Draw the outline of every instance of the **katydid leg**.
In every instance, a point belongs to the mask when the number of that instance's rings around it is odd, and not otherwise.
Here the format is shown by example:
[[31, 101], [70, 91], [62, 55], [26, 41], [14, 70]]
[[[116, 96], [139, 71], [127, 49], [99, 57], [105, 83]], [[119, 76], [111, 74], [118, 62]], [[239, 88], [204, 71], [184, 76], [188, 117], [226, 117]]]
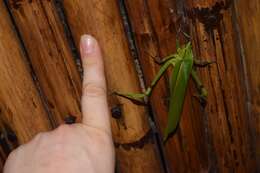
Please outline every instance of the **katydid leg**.
[[153, 57], [154, 60], [157, 64], [162, 65], [166, 63], [168, 61], [172, 59], [175, 59], [176, 57], [176, 55], [174, 54], [172, 54], [160, 60], [157, 59]]
[[194, 70], [196, 69], [192, 69], [191, 74], [191, 76], [195, 83], [196, 87], [198, 90], [199, 94], [195, 96], [198, 97], [201, 102], [205, 103], [206, 101], [207, 95], [208, 95], [207, 91], [201, 81], [196, 71]]
[[194, 59], [194, 65], [197, 67], [205, 67], [214, 63], [217, 63], [215, 61], [211, 61], [203, 60]]
[[145, 91], [146, 92], [140, 93], [127, 93], [115, 92], [115, 94], [129, 99], [132, 100], [138, 101], [142, 101], [143, 98], [148, 97], [150, 96], [154, 87], [166, 71], [170, 65], [174, 66], [174, 64], [175, 64], [177, 60], [175, 59], [170, 59], [164, 63], [157, 74], [156, 75], [151, 84]]

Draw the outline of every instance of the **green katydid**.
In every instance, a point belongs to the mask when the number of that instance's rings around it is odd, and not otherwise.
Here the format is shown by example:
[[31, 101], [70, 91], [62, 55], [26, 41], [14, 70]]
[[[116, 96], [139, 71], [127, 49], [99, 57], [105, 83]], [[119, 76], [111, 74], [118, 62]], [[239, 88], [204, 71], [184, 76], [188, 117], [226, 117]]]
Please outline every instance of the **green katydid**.
[[164, 143], [169, 137], [169, 135], [173, 133], [176, 129], [180, 120], [180, 116], [182, 112], [185, 95], [188, 84], [188, 82], [191, 76], [197, 87], [199, 94], [196, 96], [205, 103], [207, 95], [207, 92], [199, 78], [196, 72], [195, 67], [197, 65], [203, 67], [211, 63], [212, 62], [199, 62], [194, 59], [191, 42], [189, 42], [182, 47], [178, 46], [176, 54], [172, 54], [164, 58], [160, 63], [162, 66], [149, 87], [142, 93], [128, 93], [116, 92], [117, 95], [136, 101], [140, 102], [146, 97], [150, 96], [154, 87], [160, 79], [170, 66], [174, 66], [172, 72], [170, 79], [170, 97], [168, 117], [167, 128], [166, 126], [164, 137]]

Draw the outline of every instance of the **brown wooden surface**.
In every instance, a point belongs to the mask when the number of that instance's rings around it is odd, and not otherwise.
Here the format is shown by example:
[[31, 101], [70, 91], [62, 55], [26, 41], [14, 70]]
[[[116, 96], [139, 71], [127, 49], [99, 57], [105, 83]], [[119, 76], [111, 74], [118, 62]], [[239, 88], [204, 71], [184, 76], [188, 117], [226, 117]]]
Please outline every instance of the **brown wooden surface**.
[[[209, 93], [208, 100], [208, 104], [206, 110], [206, 114], [208, 121], [208, 129], [211, 154], [210, 167], [221, 172], [255, 172], [255, 163], [254, 152], [251, 147], [252, 145], [251, 133], [249, 130], [249, 115], [247, 111], [246, 97], [246, 89], [243, 74], [240, 51], [237, 47], [236, 30], [232, 18], [232, 4], [227, 2], [219, 1], [189, 0], [188, 3], [188, 10], [191, 21], [192, 35], [194, 39], [194, 43], [197, 56], [209, 60], [215, 60], [217, 65], [212, 65], [211, 68], [201, 70], [201, 75]], [[213, 21], [209, 22], [212, 17], [214, 17]]]
[[[50, 129], [50, 124], [46, 117], [47, 115], [32, 78], [28, 65], [25, 61], [25, 57], [23, 53], [10, 19], [2, 0], [0, 3], [0, 62], [0, 83], [1, 81], [0, 90], [0, 124], [8, 126], [16, 135], [20, 144], [24, 143], [31, 139], [34, 135], [41, 131], [45, 131]], [[2, 127], [1, 130], [2, 133]]]
[[251, 128], [253, 132], [256, 131], [255, 137], [253, 136], [255, 144], [255, 148], [257, 156], [258, 164], [258, 171], [260, 171], [260, 111], [260, 53], [260, 29], [259, 31], [260, 25], [260, 1], [248, 1], [243, 0], [239, 1], [235, 1], [235, 8], [237, 16], [238, 22], [238, 29], [240, 33], [241, 39], [242, 49], [241, 51], [244, 65], [245, 65], [244, 69], [246, 70], [245, 74], [249, 84], [248, 93], [250, 96], [248, 100], [249, 104], [250, 119], [251, 123]]
[[54, 126], [64, 122], [64, 120], [68, 115], [72, 115], [78, 118], [77, 120], [80, 121], [80, 104], [81, 82], [69, 47], [65, 36], [64, 31], [54, 6], [53, 1], [44, 1], [40, 0], [28, 1], [23, 1], [9, 0], [8, 4], [10, 8], [18, 29], [22, 37], [31, 64], [39, 81], [39, 84], [43, 92], [46, 97], [46, 101], [51, 114], [50, 118]]
[[[63, 23], [67, 21], [59, 18], [54, 1], [32, 0], [7, 0], [10, 14], [1, 0], [0, 4], [0, 171], [9, 152], [19, 145], [28, 141], [38, 132], [48, 130], [57, 125], [64, 122], [64, 118], [70, 115], [76, 116], [80, 122], [80, 104], [81, 84], [79, 75], [73, 59], [68, 39], [78, 45], [81, 34], [88, 33], [94, 35], [100, 43], [103, 50], [108, 83], [110, 108], [122, 108], [122, 115], [112, 118], [112, 127], [117, 155], [117, 172], [124, 173], [130, 173], [163, 172], [157, 144], [148, 122], [148, 111], [147, 107], [134, 104], [128, 100], [111, 94], [113, 91], [140, 92], [140, 86], [135, 68], [134, 60], [131, 56], [117, 0], [64, 0], [59, 2], [64, 5], [64, 9], [73, 38], [66, 38]], [[257, 172], [256, 156], [259, 160], [260, 108], [259, 99], [260, 95], [259, 82], [260, 29], [260, 3], [256, 0], [244, 1], [246, 0], [235, 1], [211, 0], [124, 0], [131, 25], [146, 86], [149, 85], [160, 66], [155, 63], [151, 56], [161, 58], [175, 52], [177, 31], [181, 30], [190, 34], [196, 55], [199, 59], [216, 61], [217, 63], [203, 69], [199, 69], [199, 73], [209, 93], [207, 106], [204, 111], [193, 95], [196, 91], [192, 80], [188, 89], [183, 112], [179, 129], [163, 148], [166, 164], [168, 169], [167, 173], [191, 173], [207, 172], [236, 173]], [[156, 87], [150, 101], [155, 122], [161, 138], [167, 121], [168, 77], [166, 74]], [[18, 29], [26, 52], [23, 52], [23, 47], [17, 36], [16, 29]], [[180, 32], [180, 39], [183, 43], [185, 38]], [[9, 15], [14, 18], [13, 24]]]
[[[64, 8], [76, 43], [78, 43], [81, 35], [85, 33], [91, 34], [96, 37], [103, 49], [107, 79], [109, 91], [109, 95], [114, 91], [126, 91], [140, 92], [138, 80], [135, 70], [133, 60], [130, 55], [118, 7], [116, 0], [92, 0], [94, 1], [77, 0], [73, 1], [69, 0], [64, 0]], [[127, 99], [121, 98], [114, 96], [110, 96], [110, 101], [111, 100], [118, 100], [110, 103], [112, 108], [118, 104], [122, 104], [123, 115], [119, 120], [113, 119], [112, 126], [113, 135], [117, 150], [118, 163], [120, 172], [133, 172], [137, 173], [146, 172], [161, 172], [160, 164], [158, 155], [156, 155], [156, 146], [150, 139], [149, 141], [141, 140], [147, 135], [150, 130], [148, 123], [147, 111], [141, 106], [136, 105]], [[142, 158], [142, 164], [135, 164], [140, 162], [140, 158]]]

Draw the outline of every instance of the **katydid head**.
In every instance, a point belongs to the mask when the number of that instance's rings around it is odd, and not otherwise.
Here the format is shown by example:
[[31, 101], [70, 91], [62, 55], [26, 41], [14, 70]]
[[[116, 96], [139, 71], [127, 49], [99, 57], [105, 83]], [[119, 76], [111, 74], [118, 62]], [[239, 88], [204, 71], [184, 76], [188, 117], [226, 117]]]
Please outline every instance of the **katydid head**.
[[185, 52], [185, 54], [183, 58], [184, 59], [188, 60], [192, 60], [193, 62], [193, 55], [192, 46], [191, 42], [188, 42], [185, 46], [184, 48]]
[[176, 55], [178, 55], [175, 57], [179, 57], [176, 59], [182, 60], [189, 59], [189, 60], [193, 59], [193, 55], [191, 42], [189, 42], [183, 46], [178, 48], [177, 51]]

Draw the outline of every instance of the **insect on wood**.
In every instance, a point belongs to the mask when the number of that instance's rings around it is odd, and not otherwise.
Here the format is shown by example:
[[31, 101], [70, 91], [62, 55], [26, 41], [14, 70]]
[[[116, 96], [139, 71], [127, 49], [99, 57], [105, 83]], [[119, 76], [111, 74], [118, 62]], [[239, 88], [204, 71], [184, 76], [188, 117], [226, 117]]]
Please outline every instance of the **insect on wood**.
[[205, 67], [213, 62], [206, 62], [208, 61], [201, 62], [195, 59], [193, 54], [191, 42], [189, 42], [182, 47], [178, 46], [177, 52], [166, 57], [157, 63], [161, 64], [162, 66], [149, 87], [142, 93], [134, 93], [114, 92], [118, 95], [134, 101], [143, 102], [143, 99], [150, 96], [152, 92], [154, 87], [169, 67], [173, 67], [171, 74], [169, 85], [170, 91], [170, 96], [168, 118], [167, 126], [165, 130], [164, 138], [164, 142], [166, 142], [170, 135], [174, 133], [177, 127], [180, 120], [180, 116], [182, 112], [185, 95], [188, 84], [190, 77], [192, 78], [195, 83], [198, 93], [196, 96], [199, 100], [202, 105], [205, 106], [206, 102], [207, 95], [207, 91], [204, 87], [197, 74], [195, 67]]

